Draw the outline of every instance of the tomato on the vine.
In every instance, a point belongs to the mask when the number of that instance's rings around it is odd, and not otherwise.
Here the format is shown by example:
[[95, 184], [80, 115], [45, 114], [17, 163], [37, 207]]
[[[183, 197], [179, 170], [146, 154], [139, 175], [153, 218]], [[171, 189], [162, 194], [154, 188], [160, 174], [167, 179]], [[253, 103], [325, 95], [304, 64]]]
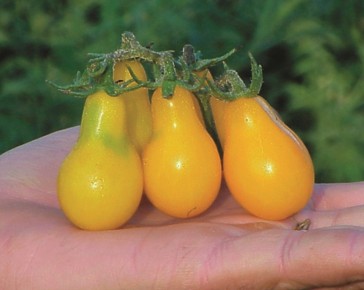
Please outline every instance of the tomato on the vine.
[[[262, 69], [250, 54], [252, 73], [252, 80], [248, 89], [236, 71], [229, 69], [225, 63], [223, 73], [215, 82], [210, 72], [211, 67], [226, 60], [236, 49], [218, 57], [205, 60], [189, 44], [183, 47], [182, 56], [176, 59], [170, 51], [159, 52], [142, 46], [131, 32], [124, 32], [121, 38], [121, 48], [109, 54], [94, 54], [85, 71], [77, 74], [73, 84], [66, 86], [57, 86], [61, 91], [87, 97], [82, 119], [80, 135], [77, 143], [60, 168], [58, 183], [58, 195], [61, 207], [68, 218], [77, 226], [84, 229], [110, 229], [118, 227], [127, 221], [137, 209], [143, 190], [153, 205], [164, 213], [180, 218], [194, 217], [206, 211], [217, 197], [223, 175], [234, 198], [249, 212], [264, 219], [277, 220], [286, 218], [302, 209], [307, 203], [313, 191], [314, 179], [314, 170], [310, 154], [301, 140], [291, 129], [287, 127], [270, 106], [259, 94], [262, 83]], [[144, 62], [152, 65], [153, 77], [148, 78], [143, 66]], [[149, 90], [154, 90], [150, 103]]]
[[264, 219], [273, 220], [280, 220], [288, 217], [305, 207], [312, 194], [314, 182], [314, 170], [310, 154], [301, 140], [291, 129], [286, 126], [267, 102], [260, 96], [246, 98], [239, 98], [226, 104], [225, 111], [225, 138], [223, 162], [224, 174], [227, 185], [235, 199], [249, 212]]
[[154, 206], [163, 212], [175, 217], [184, 218], [196, 216], [209, 208], [217, 196], [221, 182], [221, 161], [215, 143], [199, 120], [193, 100], [195, 96], [185, 88], [176, 85], [174, 93], [170, 98], [163, 97], [161, 88], [157, 88], [153, 94], [152, 99], [153, 133], [150, 143], [146, 147], [143, 153], [144, 183], [144, 189], [147, 196]]
[[143, 187], [142, 164], [137, 152], [129, 140], [126, 127], [126, 112], [123, 97], [111, 97], [103, 91], [99, 91], [87, 97], [82, 117], [79, 139], [61, 166], [58, 177], [58, 197], [61, 208], [66, 216], [73, 224], [82, 229], [93, 230], [105, 230], [118, 228], [128, 221], [137, 209], [141, 199]]

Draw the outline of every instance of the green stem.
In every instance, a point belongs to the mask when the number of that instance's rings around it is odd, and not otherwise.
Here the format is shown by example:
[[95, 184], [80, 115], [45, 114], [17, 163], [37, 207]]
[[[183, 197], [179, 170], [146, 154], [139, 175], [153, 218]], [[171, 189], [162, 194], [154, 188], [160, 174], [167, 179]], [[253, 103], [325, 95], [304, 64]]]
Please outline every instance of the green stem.
[[162, 66], [165, 58], [172, 57], [171, 51], [166, 51], [158, 52], [146, 47], [142, 46], [136, 39], [133, 33], [129, 32], [124, 32], [121, 37], [121, 48], [109, 54], [103, 55], [99, 55], [100, 58], [105, 57], [109, 57], [115, 60], [120, 61], [130, 59], [141, 59], [153, 63], [155, 63]]
[[258, 65], [251, 53], [249, 53], [249, 57], [251, 61], [251, 66], [252, 78], [249, 89], [239, 75], [235, 70], [229, 69], [225, 64], [225, 70], [222, 76], [216, 83], [212, 82], [208, 80], [209, 85], [214, 94], [217, 99], [228, 101], [232, 101], [238, 98], [243, 97], [247, 98], [254, 97], [258, 95], [262, 85], [263, 81], [263, 77], [262, 66]]
[[262, 66], [257, 64], [257, 63], [252, 54], [249, 51], [249, 57], [251, 61], [251, 66], [252, 78], [251, 83], [246, 95], [248, 96], [246, 97], [253, 97], [258, 95], [262, 86], [263, 80], [263, 75]]
[[[221, 158], [222, 156], [222, 147], [218, 136], [216, 127], [212, 112], [210, 101], [211, 95], [210, 90], [206, 90], [206, 76], [208, 71], [208, 67], [215, 64], [219, 61], [223, 60], [232, 54], [232, 53], [227, 54], [220, 58], [213, 59], [209, 60], [199, 60], [192, 45], [187, 44], [183, 46], [182, 60], [182, 66], [186, 68], [189, 72], [196, 71], [196, 67], [199, 67], [199, 70], [206, 70], [205, 75], [201, 78], [196, 75], [196, 79], [192, 79], [192, 83], [195, 83], [197, 78], [197, 82], [205, 86], [200, 88], [202, 89], [197, 90], [195, 94], [199, 102], [207, 132], [208, 132], [215, 142], [219, 152]], [[191, 76], [191, 74], [185, 74]]]
[[160, 79], [155, 79], [156, 83], [162, 86], [162, 92], [163, 96], [167, 98], [173, 95], [176, 84], [175, 82], [177, 73], [174, 64], [173, 54], [169, 51], [158, 52], [154, 51], [149, 48], [144, 47], [138, 42], [133, 34], [129, 32], [122, 33], [122, 40], [121, 49], [116, 51], [112, 55], [113, 59], [120, 60], [134, 58], [138, 58], [157, 64], [162, 72], [161, 74], [157, 74], [162, 78]]
[[220, 157], [222, 157], [222, 152], [223, 154], [221, 143], [218, 137], [216, 126], [213, 116], [210, 101], [211, 95], [206, 93], [196, 93], [202, 112], [203, 117], [207, 132], [208, 132], [214, 141], [217, 147]]
[[171, 53], [165, 52], [160, 59], [160, 63], [162, 70], [162, 81], [161, 79], [162, 93], [163, 97], [167, 98], [171, 97], [174, 93], [174, 92], [176, 85], [177, 75], [173, 57]]

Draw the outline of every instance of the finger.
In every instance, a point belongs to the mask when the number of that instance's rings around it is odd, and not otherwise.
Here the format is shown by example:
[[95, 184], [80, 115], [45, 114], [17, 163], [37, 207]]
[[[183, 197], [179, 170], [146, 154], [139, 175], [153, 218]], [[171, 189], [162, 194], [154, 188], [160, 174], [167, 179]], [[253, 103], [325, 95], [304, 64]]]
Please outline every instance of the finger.
[[19, 197], [23, 199], [30, 199], [51, 204], [55, 203], [55, 193], [58, 170], [61, 163], [72, 147], [78, 136], [78, 127], [68, 128], [43, 137], [13, 149], [5, 153], [0, 156], [0, 182], [2, 195], [12, 193], [12, 197]]
[[48, 162], [53, 163], [56, 159], [59, 163], [68, 154], [75, 142], [78, 136], [79, 132], [79, 126], [77, 126], [55, 132], [34, 140], [30, 142], [23, 145], [17, 147], [7, 152], [0, 156], [0, 162], [3, 162], [2, 159], [10, 160], [13, 162], [19, 162], [19, 163], [32, 161], [32, 164], [41, 167], [44, 162]]
[[317, 210], [328, 210], [337, 209], [360, 205], [364, 205], [364, 182], [357, 182], [353, 183], [349, 183], [327, 184], [317, 184], [315, 187], [314, 194], [312, 198], [312, 207]]
[[351, 283], [364, 282], [364, 229], [343, 228], [345, 229], [328, 230], [326, 229], [303, 232], [275, 230], [263, 231], [231, 241], [227, 241], [215, 250], [208, 263], [205, 275], [214, 276], [230, 275], [230, 287], [235, 289], [298, 289], [320, 287], [337, 287]]
[[364, 228], [364, 206], [357, 206], [353, 207], [334, 210], [319, 211], [315, 211], [305, 210], [295, 215], [295, 219], [297, 222], [302, 221], [309, 219], [310, 223], [309, 229], [313, 229], [333, 227], [341, 227], [345, 226], [352, 227], [360, 227]]

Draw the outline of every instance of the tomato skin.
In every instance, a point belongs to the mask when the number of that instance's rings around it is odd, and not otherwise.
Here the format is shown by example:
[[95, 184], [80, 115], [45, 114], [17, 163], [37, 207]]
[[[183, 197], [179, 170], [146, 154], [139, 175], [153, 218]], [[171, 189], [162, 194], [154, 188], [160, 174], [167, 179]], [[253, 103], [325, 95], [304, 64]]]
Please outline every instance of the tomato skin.
[[163, 98], [161, 88], [156, 89], [152, 97], [153, 133], [152, 139], [143, 152], [144, 184], [145, 193], [154, 206], [163, 212], [174, 217], [183, 218], [196, 216], [207, 210], [216, 198], [220, 188], [222, 174], [221, 169], [221, 161], [215, 143], [205, 129], [203, 125], [199, 120], [193, 100], [194, 95], [184, 88], [177, 86], [173, 96], [167, 99]]
[[106, 230], [115, 229], [123, 225], [136, 211], [141, 199], [143, 187], [142, 167], [140, 158], [133, 145], [129, 142], [125, 126], [125, 109], [122, 97], [110, 97], [103, 90], [87, 97], [83, 112], [79, 137], [75, 145], [60, 167], [58, 178], [58, 198], [61, 208], [68, 219], [79, 228], [87, 230]]
[[[123, 93], [122, 96], [124, 98], [127, 115], [127, 128], [130, 139], [137, 149], [140, 154], [150, 138], [152, 133], [152, 120], [149, 97], [148, 88], [142, 87], [132, 91]], [[125, 82], [133, 79], [128, 69], [128, 66], [140, 81], [146, 81], [147, 77], [144, 69], [141, 63], [135, 60], [118, 61], [114, 66], [114, 81], [120, 81]], [[127, 86], [136, 86], [135, 81]]]
[[262, 97], [258, 96], [253, 98], [240, 98], [227, 104], [225, 110], [225, 139], [223, 163], [224, 175], [227, 185], [235, 199], [248, 211], [254, 215], [267, 220], [282, 220], [304, 208], [311, 196], [314, 184], [314, 169], [310, 155], [303, 143], [296, 134], [285, 125], [278, 117], [275, 112]]

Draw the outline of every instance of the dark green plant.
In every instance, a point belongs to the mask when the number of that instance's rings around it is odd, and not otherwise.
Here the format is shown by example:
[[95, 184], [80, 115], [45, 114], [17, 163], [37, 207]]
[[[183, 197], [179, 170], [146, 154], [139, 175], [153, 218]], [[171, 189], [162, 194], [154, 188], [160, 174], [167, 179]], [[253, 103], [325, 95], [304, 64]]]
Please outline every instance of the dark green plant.
[[251, 51], [264, 70], [264, 82], [261, 93], [281, 114], [291, 127], [299, 133], [312, 152], [317, 172], [317, 181], [348, 181], [364, 179], [364, 163], [362, 159], [363, 138], [360, 132], [363, 121], [363, 70], [364, 0], [347, 0], [343, 6], [343, 0], [265, 0], [229, 1], [209, 0], [194, 1], [164, 0], [117, 1], [110, 0], [12, 1], [5, 0], [0, 2], [0, 153], [18, 145], [53, 131], [74, 125], [79, 123], [83, 100], [62, 95], [45, 83], [46, 79], [66, 84], [71, 82], [76, 72], [86, 66], [88, 52], [100, 53], [113, 51], [119, 46], [120, 34], [125, 31], [132, 31], [143, 45], [152, 44], [158, 50], [175, 50], [178, 55], [184, 44], [190, 43], [207, 58], [215, 57], [235, 48], [241, 49], [228, 60], [228, 65], [239, 72], [245, 80], [251, 75], [247, 52]]
[[[361, 130], [364, 123], [364, 26], [359, 18], [350, 20], [354, 23], [343, 23], [348, 20], [342, 15], [337, 20], [338, 29], [333, 29], [333, 23], [315, 20], [305, 20], [297, 22], [291, 27], [291, 33], [297, 35], [299, 32], [299, 38], [291, 41], [292, 48], [295, 64], [293, 72], [299, 81], [291, 82], [286, 84], [286, 89], [289, 95], [289, 108], [292, 119], [299, 129], [301, 123], [302, 135], [311, 148], [312, 153], [317, 169], [317, 176], [320, 181], [351, 181], [362, 180], [364, 176], [364, 135]], [[342, 28], [347, 24], [347, 29]], [[344, 10], [342, 14], [348, 13]]]

